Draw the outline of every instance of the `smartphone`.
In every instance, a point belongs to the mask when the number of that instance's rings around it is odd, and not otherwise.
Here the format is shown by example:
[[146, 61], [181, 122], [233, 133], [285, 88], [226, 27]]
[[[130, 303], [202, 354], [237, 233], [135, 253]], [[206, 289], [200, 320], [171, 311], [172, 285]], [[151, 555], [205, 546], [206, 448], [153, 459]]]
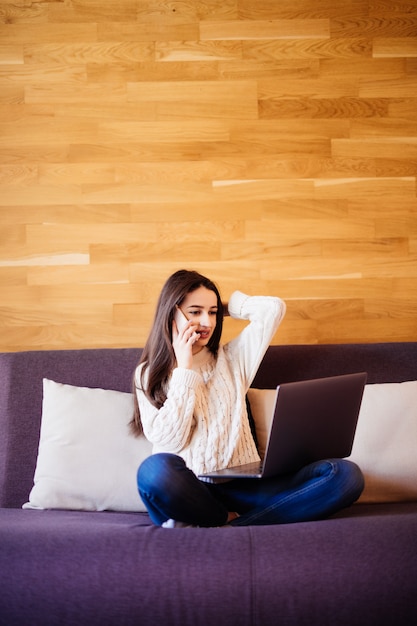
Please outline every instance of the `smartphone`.
[[176, 310], [174, 318], [177, 325], [178, 332], [182, 331], [184, 327], [185, 327], [189, 320], [188, 319], [183, 312], [178, 306], [176, 306]]

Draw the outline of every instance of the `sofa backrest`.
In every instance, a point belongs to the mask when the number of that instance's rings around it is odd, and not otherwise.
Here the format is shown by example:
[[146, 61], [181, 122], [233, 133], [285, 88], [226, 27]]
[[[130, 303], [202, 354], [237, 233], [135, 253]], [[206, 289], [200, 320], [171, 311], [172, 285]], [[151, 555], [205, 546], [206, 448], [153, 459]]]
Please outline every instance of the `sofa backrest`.
[[[19, 507], [27, 501], [32, 487], [37, 457], [42, 407], [42, 381], [44, 377], [59, 382], [78, 386], [95, 387], [130, 392], [133, 373], [140, 356], [141, 349], [107, 349], [40, 351], [0, 354], [0, 507]], [[367, 370], [369, 383], [417, 380], [417, 342], [404, 343], [273, 346], [269, 348], [261, 365], [252, 386], [260, 388], [273, 388], [279, 383]]]
[[360, 344], [295, 345], [270, 347], [266, 354], [251, 387], [266, 388], [273, 388], [279, 383], [289, 382], [364, 371], [368, 372], [368, 383], [400, 382], [417, 379], [417, 342], [400, 342], [388, 343]]
[[46, 378], [71, 385], [111, 389], [122, 391], [131, 391], [133, 371], [140, 358], [141, 349], [102, 349], [41, 351], [8, 353], [0, 353], [0, 507], [19, 507], [27, 501], [32, 486], [37, 457], [42, 409], [43, 383], [41, 379]]

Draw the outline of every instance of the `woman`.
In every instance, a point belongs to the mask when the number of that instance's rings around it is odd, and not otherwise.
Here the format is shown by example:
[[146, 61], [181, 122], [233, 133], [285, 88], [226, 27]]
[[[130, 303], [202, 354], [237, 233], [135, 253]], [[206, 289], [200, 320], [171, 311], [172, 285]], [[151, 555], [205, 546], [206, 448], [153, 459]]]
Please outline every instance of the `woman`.
[[197, 475], [213, 470], [258, 461], [259, 457], [246, 407], [246, 394], [272, 338], [285, 314], [285, 303], [276, 297], [248, 296], [239, 291], [232, 293], [227, 309], [232, 317], [250, 322], [235, 339], [224, 345], [220, 344], [224, 309], [218, 289], [211, 280], [194, 271], [180, 270], [167, 279], [159, 298], [154, 323], [135, 374], [136, 408], [133, 425], [137, 433], [142, 431], [153, 446], [153, 454], [142, 463], [138, 471], [138, 490], [153, 522], [164, 527], [275, 524], [318, 519], [325, 517], [354, 502], [362, 492], [364, 484], [361, 470], [349, 460], [333, 459], [314, 463], [289, 476], [260, 479], [202, 480]]

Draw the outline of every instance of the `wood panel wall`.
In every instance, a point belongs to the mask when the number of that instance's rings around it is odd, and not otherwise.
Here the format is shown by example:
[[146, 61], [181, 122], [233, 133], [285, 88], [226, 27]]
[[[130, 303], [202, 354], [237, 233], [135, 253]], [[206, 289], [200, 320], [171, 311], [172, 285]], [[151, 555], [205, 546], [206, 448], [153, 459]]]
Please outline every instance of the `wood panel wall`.
[[[417, 340], [417, 0], [96, 0], [0, 1], [0, 350], [7, 351], [58, 348], [129, 346], [143, 345], [152, 319], [156, 297], [166, 277], [178, 268], [196, 268], [217, 281], [226, 300], [235, 287], [250, 293], [277, 294], [287, 301], [288, 313], [274, 343], [324, 343]], [[225, 340], [235, 333], [241, 324], [226, 320]]]

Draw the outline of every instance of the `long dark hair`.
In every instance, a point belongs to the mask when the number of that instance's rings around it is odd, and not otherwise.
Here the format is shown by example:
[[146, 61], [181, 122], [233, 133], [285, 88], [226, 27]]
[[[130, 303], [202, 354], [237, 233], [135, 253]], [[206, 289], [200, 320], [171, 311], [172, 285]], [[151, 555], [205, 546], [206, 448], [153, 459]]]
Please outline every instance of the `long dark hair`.
[[[175, 354], [172, 345], [172, 326], [176, 306], [180, 306], [187, 295], [203, 286], [216, 294], [217, 300], [216, 327], [206, 347], [217, 357], [217, 354], [222, 333], [224, 309], [218, 288], [211, 280], [195, 271], [179, 270], [170, 276], [163, 287], [158, 300], [153, 325], [138, 364], [143, 364], [139, 384], [149, 401], [158, 409], [162, 406], [166, 399], [165, 387], [170, 375], [176, 364]], [[135, 409], [131, 424], [133, 432], [137, 434], [142, 433], [142, 427], [139, 407], [136, 395], [136, 383], [134, 378], [133, 386]]]

